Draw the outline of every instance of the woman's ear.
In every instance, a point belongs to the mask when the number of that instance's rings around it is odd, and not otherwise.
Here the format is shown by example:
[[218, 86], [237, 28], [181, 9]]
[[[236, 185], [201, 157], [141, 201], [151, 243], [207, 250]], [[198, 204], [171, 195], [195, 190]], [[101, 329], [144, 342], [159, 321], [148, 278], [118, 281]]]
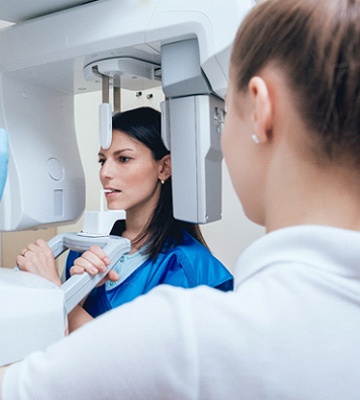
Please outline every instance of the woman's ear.
[[169, 154], [165, 156], [159, 161], [159, 167], [160, 165], [159, 172], [159, 179], [162, 180], [166, 180], [170, 177], [172, 173], [171, 162], [171, 155]]
[[271, 99], [269, 94], [269, 90], [267, 84], [261, 77], [255, 76], [250, 80], [248, 88], [252, 104], [252, 110], [251, 121], [253, 133], [258, 139], [259, 143], [263, 143], [267, 142], [270, 138], [273, 125], [273, 107]]

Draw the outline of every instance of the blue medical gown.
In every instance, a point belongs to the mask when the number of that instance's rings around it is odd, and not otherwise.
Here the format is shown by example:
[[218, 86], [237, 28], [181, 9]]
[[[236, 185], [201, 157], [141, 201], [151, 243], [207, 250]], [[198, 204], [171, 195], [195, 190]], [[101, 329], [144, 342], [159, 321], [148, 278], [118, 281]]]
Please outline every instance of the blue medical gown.
[[[160, 253], [156, 260], [149, 258], [145, 261], [125, 280], [120, 284], [112, 289], [108, 289], [103, 285], [92, 290], [84, 304], [84, 308], [91, 316], [96, 317], [108, 311], [132, 300], [140, 295], [145, 294], [158, 285], [163, 284], [187, 288], [192, 288], [201, 285], [206, 285], [224, 291], [233, 290], [233, 276], [218, 259], [211, 254], [209, 250], [195, 239], [184, 230], [181, 242], [177, 245], [167, 250]], [[72, 266], [75, 259], [81, 255], [80, 253], [71, 251], [68, 256], [66, 264], [66, 280], [70, 276], [69, 271]]]

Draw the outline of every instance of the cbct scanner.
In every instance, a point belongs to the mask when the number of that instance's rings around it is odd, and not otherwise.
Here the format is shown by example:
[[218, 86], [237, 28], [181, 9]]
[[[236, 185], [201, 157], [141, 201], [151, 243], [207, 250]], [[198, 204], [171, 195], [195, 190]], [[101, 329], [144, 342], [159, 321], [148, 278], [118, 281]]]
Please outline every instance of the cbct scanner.
[[[106, 148], [111, 144], [111, 106], [107, 94], [110, 84], [115, 96], [119, 89], [142, 90], [161, 85], [166, 101], [161, 105], [163, 138], [172, 155], [174, 216], [178, 219], [192, 222], [207, 223], [221, 218], [221, 165], [220, 136], [224, 118], [224, 97], [226, 90], [231, 45], [240, 22], [254, 4], [255, 0], [100, 0], [87, 2], [79, 0], [35, 0], [27, 2], [0, 0], [0, 19], [16, 23], [0, 31], [0, 132], [8, 136], [8, 175], [0, 207], [0, 231], [24, 230], [68, 223], [78, 218], [85, 209], [85, 180], [77, 145], [74, 124], [74, 94], [86, 91], [103, 90], [103, 104], [99, 105], [100, 144]], [[71, 278], [59, 288], [32, 274], [0, 268], [0, 365], [19, 360], [31, 351], [41, 349], [64, 336], [67, 314], [103, 277], [91, 277], [85, 273]], [[68, 248], [83, 250], [95, 242], [105, 249], [113, 259], [110, 269], [120, 256], [130, 250], [127, 239], [107, 236], [70, 233], [51, 239], [50, 244], [56, 256]]]

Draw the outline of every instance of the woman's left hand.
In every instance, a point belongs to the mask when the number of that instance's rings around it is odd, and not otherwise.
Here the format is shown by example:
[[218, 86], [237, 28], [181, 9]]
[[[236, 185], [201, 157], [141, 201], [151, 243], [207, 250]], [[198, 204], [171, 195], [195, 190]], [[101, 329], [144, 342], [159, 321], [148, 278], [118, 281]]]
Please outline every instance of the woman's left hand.
[[[76, 274], [80, 274], [86, 271], [91, 275], [95, 275], [101, 272], [105, 272], [107, 267], [110, 263], [110, 259], [99, 246], [91, 246], [89, 250], [85, 251], [81, 256], [74, 261], [74, 266], [70, 270], [70, 275]], [[116, 281], [120, 278], [116, 271], [110, 270], [106, 277], [97, 285], [100, 286], [106, 282], [107, 280]]]

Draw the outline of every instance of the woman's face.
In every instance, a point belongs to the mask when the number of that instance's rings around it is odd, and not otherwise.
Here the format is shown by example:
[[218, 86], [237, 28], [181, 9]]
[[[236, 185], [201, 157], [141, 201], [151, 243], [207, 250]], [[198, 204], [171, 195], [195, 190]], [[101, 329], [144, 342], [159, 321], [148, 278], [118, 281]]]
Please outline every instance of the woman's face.
[[161, 168], [160, 162], [154, 159], [150, 149], [140, 142], [121, 131], [114, 130], [111, 146], [108, 150], [101, 149], [99, 153], [99, 163], [101, 164], [100, 175], [100, 179], [104, 189], [109, 190], [109, 192], [105, 193], [108, 209], [112, 210], [119, 209], [123, 209], [127, 211], [127, 215], [135, 212], [139, 212], [147, 216], [151, 215], [157, 204], [160, 193], [160, 185], [159, 176]]

